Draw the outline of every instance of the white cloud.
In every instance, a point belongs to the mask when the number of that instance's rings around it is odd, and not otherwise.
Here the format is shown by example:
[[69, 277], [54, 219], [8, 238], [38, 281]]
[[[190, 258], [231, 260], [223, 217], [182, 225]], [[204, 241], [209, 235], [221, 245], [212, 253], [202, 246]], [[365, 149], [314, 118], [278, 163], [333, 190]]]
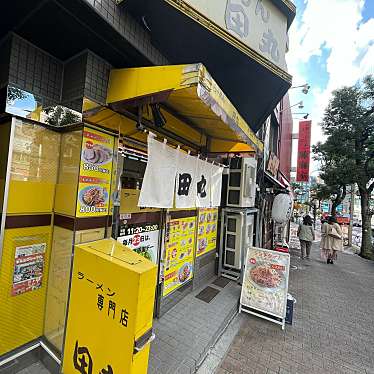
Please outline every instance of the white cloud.
[[[374, 19], [363, 22], [362, 16], [365, 0], [306, 0], [304, 13], [293, 24], [290, 31], [290, 51], [287, 57], [289, 71], [294, 77], [294, 84], [309, 82], [312, 86], [311, 95], [312, 108], [304, 108], [311, 113], [311, 117], [316, 124], [320, 121], [333, 90], [345, 85], [351, 85], [368, 73], [374, 73]], [[306, 65], [313, 56], [322, 56], [324, 51], [328, 55], [325, 68], [323, 58], [320, 65], [326, 70], [327, 78], [327, 87], [315, 87], [306, 72]], [[316, 125], [313, 128], [312, 141], [315, 142], [322, 139], [320, 128]], [[296, 90], [291, 90], [291, 102], [296, 102], [303, 99]]]

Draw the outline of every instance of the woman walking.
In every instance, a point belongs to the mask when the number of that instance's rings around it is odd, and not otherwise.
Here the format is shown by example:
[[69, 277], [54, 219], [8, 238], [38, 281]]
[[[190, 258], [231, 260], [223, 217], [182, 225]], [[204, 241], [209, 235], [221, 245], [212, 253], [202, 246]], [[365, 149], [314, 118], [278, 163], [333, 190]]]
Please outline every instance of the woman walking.
[[310, 259], [310, 255], [312, 243], [315, 239], [315, 233], [313, 227], [313, 223], [311, 217], [308, 215], [306, 215], [303, 220], [303, 223], [299, 226], [298, 231], [298, 236], [300, 241], [301, 251], [301, 259]]
[[329, 228], [328, 219], [323, 218], [322, 220], [321, 218], [321, 240], [320, 244], [321, 254], [321, 258], [327, 260], [330, 249], [328, 248], [327, 247], [328, 243], [327, 238], [328, 240], [328, 236]]
[[328, 223], [325, 227], [325, 223], [322, 228], [322, 236], [325, 239], [321, 241], [321, 245], [323, 257], [326, 259], [327, 264], [333, 264], [335, 259], [337, 261], [337, 252], [342, 251], [343, 247], [342, 235], [342, 231], [339, 224], [337, 222], [336, 217], [330, 216], [328, 219]]

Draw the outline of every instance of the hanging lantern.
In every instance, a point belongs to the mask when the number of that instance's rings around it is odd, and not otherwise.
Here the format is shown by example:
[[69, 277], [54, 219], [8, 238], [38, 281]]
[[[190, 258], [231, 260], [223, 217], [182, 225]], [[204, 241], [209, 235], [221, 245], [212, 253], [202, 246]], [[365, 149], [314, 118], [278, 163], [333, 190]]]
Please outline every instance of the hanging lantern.
[[293, 208], [293, 202], [292, 197], [290, 194], [286, 194], [282, 193], [275, 196], [272, 209], [272, 218], [275, 222], [279, 224], [283, 224], [290, 220]]

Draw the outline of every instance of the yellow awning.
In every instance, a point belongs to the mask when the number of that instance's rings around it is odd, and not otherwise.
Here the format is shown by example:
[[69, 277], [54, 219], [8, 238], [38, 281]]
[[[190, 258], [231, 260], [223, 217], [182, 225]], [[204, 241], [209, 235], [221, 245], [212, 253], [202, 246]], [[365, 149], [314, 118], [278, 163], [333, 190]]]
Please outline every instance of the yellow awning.
[[[162, 66], [111, 70], [107, 99], [107, 107], [94, 115], [90, 119], [106, 127], [117, 128], [118, 113], [127, 117], [132, 108], [140, 105], [146, 108], [153, 103], [159, 103], [166, 122], [165, 126], [159, 129], [160, 133], [165, 132], [176, 135], [178, 139], [185, 139], [188, 144], [193, 144], [200, 148], [204, 148], [209, 152], [251, 152], [263, 150], [263, 145], [213, 79], [202, 64], [189, 64], [191, 65]], [[144, 135], [136, 133], [134, 118], [127, 124], [125, 133], [140, 140]], [[142, 117], [152, 122], [152, 115], [150, 110], [145, 110]]]

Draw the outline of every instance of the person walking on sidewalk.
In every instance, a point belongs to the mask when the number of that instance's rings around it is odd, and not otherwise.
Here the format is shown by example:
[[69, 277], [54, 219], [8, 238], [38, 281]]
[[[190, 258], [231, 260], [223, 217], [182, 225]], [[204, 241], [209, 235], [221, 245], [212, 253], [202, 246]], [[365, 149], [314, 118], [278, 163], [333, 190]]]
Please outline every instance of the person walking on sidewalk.
[[327, 248], [328, 240], [327, 242], [329, 229], [328, 219], [323, 218], [322, 220], [321, 218], [321, 239], [320, 244], [321, 254], [321, 258], [323, 258], [326, 260], [327, 260], [330, 249]]
[[322, 228], [322, 236], [325, 236], [324, 243], [321, 243], [323, 257], [325, 258], [328, 264], [333, 264], [335, 259], [337, 261], [337, 252], [341, 251], [343, 250], [342, 231], [340, 226], [337, 222], [336, 217], [330, 216], [328, 219], [328, 225]]
[[298, 236], [300, 241], [301, 251], [301, 259], [310, 259], [310, 255], [312, 243], [315, 239], [315, 233], [313, 227], [313, 222], [310, 216], [306, 215], [303, 220], [303, 223], [299, 226], [298, 231]]

